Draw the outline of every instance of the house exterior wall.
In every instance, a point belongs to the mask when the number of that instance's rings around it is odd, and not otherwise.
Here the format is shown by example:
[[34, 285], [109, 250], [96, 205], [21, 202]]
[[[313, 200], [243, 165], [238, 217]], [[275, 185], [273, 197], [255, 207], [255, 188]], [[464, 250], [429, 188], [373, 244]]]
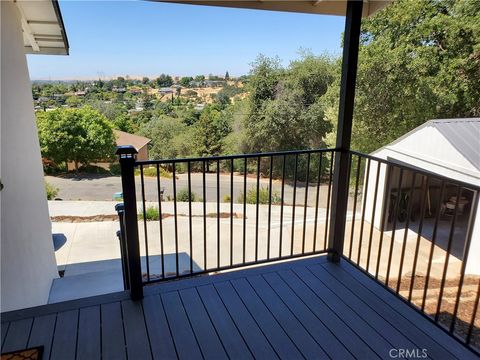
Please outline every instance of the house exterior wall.
[[[430, 172], [478, 186], [480, 186], [480, 172], [449, 143], [438, 130], [433, 127], [424, 127], [406, 137], [398, 142], [380, 149], [371, 155], [386, 160], [392, 160]], [[374, 202], [374, 196], [377, 165], [377, 161], [372, 161], [369, 179], [365, 179], [368, 189], [365, 205], [365, 218], [369, 221], [374, 216], [373, 225], [380, 230], [383, 211], [388, 211], [389, 199], [384, 199], [386, 188], [386, 164], [381, 165], [377, 198]], [[474, 227], [466, 270], [467, 274], [473, 274], [480, 275], [480, 231], [480, 209], [474, 217]], [[398, 170], [391, 178], [389, 189], [397, 187], [398, 177]], [[433, 209], [435, 206], [434, 201], [438, 196], [438, 189], [431, 189], [430, 194]], [[407, 178], [402, 181], [404, 187], [410, 187], [411, 178]], [[417, 178], [416, 187], [421, 185]], [[373, 213], [375, 202], [375, 215]]]
[[148, 144], [138, 150], [137, 159], [138, 160], [149, 160], [148, 155]]
[[4, 189], [0, 192], [1, 212], [1, 305], [0, 310], [3, 312], [47, 303], [52, 280], [58, 276], [52, 241], [51, 227], [45, 190], [44, 179], [29, 76], [23, 42], [21, 25], [17, 8], [12, 1], [1, 1], [1, 173]]

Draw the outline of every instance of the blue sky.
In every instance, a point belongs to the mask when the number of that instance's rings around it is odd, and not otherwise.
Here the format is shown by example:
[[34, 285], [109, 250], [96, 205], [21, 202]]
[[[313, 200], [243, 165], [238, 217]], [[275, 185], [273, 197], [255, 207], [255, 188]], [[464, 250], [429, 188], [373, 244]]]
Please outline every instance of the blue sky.
[[76, 79], [106, 77], [121, 75], [142, 76], [157, 76], [161, 73], [168, 73], [172, 75], [223, 74], [228, 70], [232, 76], [248, 73], [251, 63], [260, 52], [268, 56], [278, 56], [286, 63], [298, 57], [298, 52], [302, 47], [318, 54], [340, 55], [341, 34], [344, 28], [344, 17], [217, 8], [213, 7], [170, 4], [145, 1], [106, 1], [102, 2], [88, 1], [59, 1], [70, 45], [70, 56], [27, 55], [31, 79]]

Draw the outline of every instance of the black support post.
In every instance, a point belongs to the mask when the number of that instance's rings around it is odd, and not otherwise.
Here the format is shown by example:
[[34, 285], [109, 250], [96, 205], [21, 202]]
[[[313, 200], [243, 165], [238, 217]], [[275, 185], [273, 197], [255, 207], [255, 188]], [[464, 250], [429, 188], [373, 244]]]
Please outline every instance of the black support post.
[[121, 146], [117, 148], [116, 155], [118, 155], [121, 168], [122, 186], [124, 205], [124, 219], [128, 272], [131, 296], [132, 300], [139, 300], [143, 298], [143, 286], [141, 266], [139, 241], [136, 196], [134, 171], [136, 150], [133, 146]]
[[328, 253], [328, 260], [335, 262], [339, 262], [343, 250], [348, 200], [349, 180], [348, 176], [349, 158], [354, 102], [360, 34], [363, 1], [355, 0], [349, 0], [347, 4], [346, 20], [345, 25], [341, 83], [336, 145], [334, 172], [332, 195], [332, 204], [329, 236]]

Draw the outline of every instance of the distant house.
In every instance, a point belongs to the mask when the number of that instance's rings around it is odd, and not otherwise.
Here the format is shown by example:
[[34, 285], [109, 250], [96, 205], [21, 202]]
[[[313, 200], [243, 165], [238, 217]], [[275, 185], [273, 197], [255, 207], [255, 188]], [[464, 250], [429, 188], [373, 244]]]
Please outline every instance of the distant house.
[[148, 145], [151, 141], [151, 139], [141, 136], [132, 134], [114, 129], [114, 133], [116, 137], [116, 146], [133, 145], [138, 152], [137, 157], [138, 160], [148, 160]]
[[175, 89], [174, 89], [170, 87], [164, 87], [159, 89], [159, 93], [164, 95], [167, 94], [171, 94], [175, 92]]
[[194, 106], [194, 110], [197, 111], [201, 111], [205, 108], [205, 104], [201, 103], [203, 104], [197, 104]]
[[137, 87], [132, 87], [128, 89], [128, 92], [133, 95], [139, 95], [143, 93], [143, 90], [141, 88]]
[[127, 91], [125, 87], [113, 87], [112, 90], [113, 92], [120, 93], [125, 93]]
[[[151, 139], [141, 136], [132, 134], [118, 130], [113, 130], [116, 140], [116, 146], [132, 145], [138, 151], [137, 158], [139, 160], [148, 160], [148, 144], [150, 143]], [[93, 163], [89, 165], [105, 168], [103, 169], [109, 169], [112, 162], [104, 161]], [[75, 167], [73, 162], [68, 162], [68, 171], [74, 171]]]

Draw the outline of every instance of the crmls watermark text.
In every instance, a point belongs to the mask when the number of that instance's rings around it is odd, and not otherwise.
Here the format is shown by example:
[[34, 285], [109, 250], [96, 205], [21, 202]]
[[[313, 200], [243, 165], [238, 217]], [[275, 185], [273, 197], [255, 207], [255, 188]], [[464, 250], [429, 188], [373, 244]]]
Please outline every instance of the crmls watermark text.
[[390, 358], [395, 359], [424, 359], [428, 357], [427, 349], [417, 349], [419, 348], [411, 349], [404, 349], [401, 348], [397, 349], [390, 349], [389, 354]]

